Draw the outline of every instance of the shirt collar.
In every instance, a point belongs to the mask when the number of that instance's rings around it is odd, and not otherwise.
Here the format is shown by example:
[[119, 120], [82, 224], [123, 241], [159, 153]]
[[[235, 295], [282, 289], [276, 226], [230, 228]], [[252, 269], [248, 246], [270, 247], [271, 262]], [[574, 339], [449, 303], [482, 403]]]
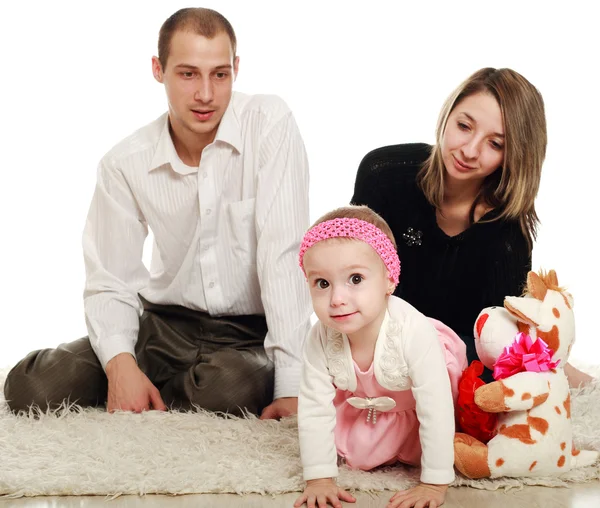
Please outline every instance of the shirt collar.
[[165, 166], [170, 166], [174, 171], [182, 175], [187, 175], [198, 171], [198, 168], [185, 165], [179, 157], [174, 146], [169, 130], [169, 125], [168, 114], [165, 114], [162, 129], [159, 137], [154, 155], [149, 168], [149, 172]]
[[[181, 160], [176, 151], [169, 130], [168, 113], [164, 115], [164, 121], [157, 145], [149, 170], [150, 171], [154, 170], [169, 164], [174, 171], [182, 175], [187, 175], [197, 172], [198, 168], [185, 165]], [[241, 153], [241, 129], [240, 124], [233, 106], [234, 98], [233, 96], [222, 118], [216, 133], [214, 142], [220, 142], [228, 144], [239, 153]]]
[[215, 141], [220, 141], [230, 145], [240, 154], [242, 151], [242, 145], [241, 126], [234, 106], [235, 98], [235, 92], [231, 98], [228, 106], [222, 118], [215, 137]]

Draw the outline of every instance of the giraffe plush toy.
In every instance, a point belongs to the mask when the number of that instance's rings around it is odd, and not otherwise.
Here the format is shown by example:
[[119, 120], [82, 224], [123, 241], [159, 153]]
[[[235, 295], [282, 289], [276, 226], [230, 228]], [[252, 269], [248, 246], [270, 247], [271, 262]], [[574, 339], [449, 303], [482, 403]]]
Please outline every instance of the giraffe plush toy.
[[528, 273], [526, 294], [522, 297], [506, 297], [503, 307], [493, 307], [482, 310], [476, 322], [474, 331], [477, 352], [484, 365], [493, 370], [496, 381], [480, 387], [475, 392], [475, 404], [484, 411], [499, 414], [496, 434], [486, 445], [466, 434], [457, 433], [455, 437], [455, 467], [468, 478], [540, 476], [561, 474], [571, 469], [593, 464], [598, 459], [598, 452], [576, 450], [572, 443], [569, 385], [563, 370], [575, 339], [575, 327], [572, 296], [559, 286], [556, 274], [552, 269], [548, 274], [532, 272]]

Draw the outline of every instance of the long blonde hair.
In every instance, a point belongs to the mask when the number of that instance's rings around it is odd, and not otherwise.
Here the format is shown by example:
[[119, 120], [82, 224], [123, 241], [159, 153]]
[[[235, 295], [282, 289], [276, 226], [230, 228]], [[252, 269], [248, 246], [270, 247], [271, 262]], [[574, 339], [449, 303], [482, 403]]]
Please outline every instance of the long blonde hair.
[[443, 201], [445, 169], [441, 151], [442, 140], [450, 114], [459, 103], [467, 97], [482, 92], [490, 93], [498, 102], [503, 118], [505, 142], [503, 166], [486, 178], [471, 208], [470, 219], [472, 224], [476, 205], [482, 201], [500, 212], [491, 220], [517, 219], [530, 246], [535, 239], [539, 222], [534, 203], [539, 187], [543, 162], [545, 158], [547, 140], [546, 123], [543, 99], [538, 90], [520, 74], [510, 69], [483, 68], [473, 74], [458, 87], [444, 103], [439, 116], [436, 132], [436, 143], [429, 157], [423, 165], [418, 176], [419, 184], [429, 202], [439, 209]]

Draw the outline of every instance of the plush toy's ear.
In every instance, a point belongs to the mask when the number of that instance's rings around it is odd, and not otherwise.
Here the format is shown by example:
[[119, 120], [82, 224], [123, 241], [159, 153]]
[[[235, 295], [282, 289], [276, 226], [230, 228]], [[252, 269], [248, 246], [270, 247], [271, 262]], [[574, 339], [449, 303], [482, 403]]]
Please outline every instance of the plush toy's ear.
[[570, 308], [573, 309], [574, 305], [574, 300], [572, 296], [569, 292], [565, 291], [562, 292], [563, 295], [567, 300]]
[[506, 297], [504, 301], [504, 308], [519, 321], [535, 327], [539, 325], [538, 320], [538, 316], [541, 304], [538, 299], [534, 298], [510, 297]]
[[551, 269], [547, 275], [547, 277], [548, 283], [557, 287], [559, 286], [558, 281], [556, 273], [554, 269]]
[[546, 295], [547, 291], [546, 285], [540, 277], [534, 271], [529, 271], [527, 279], [527, 289], [530, 295], [534, 297], [535, 299], [543, 301]]

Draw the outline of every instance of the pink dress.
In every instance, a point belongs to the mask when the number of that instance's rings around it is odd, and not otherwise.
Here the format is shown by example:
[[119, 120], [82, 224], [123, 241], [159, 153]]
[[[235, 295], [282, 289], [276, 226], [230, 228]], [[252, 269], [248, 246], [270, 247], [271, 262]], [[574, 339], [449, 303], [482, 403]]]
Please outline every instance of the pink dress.
[[[393, 391], [383, 388], [375, 379], [373, 362], [365, 373], [354, 363], [357, 384], [354, 392], [337, 389], [334, 403], [336, 410], [335, 442], [338, 453], [350, 467], [365, 470], [399, 461], [411, 465], [420, 466], [421, 446], [419, 438], [419, 423], [416, 412], [416, 403], [411, 390]], [[458, 380], [467, 364], [465, 343], [449, 328], [438, 320], [430, 319], [438, 332], [440, 343], [444, 351], [454, 399], [455, 403], [458, 393]], [[389, 397], [395, 401], [395, 407], [385, 412], [376, 411], [376, 420], [373, 424], [373, 415], [368, 419], [369, 409], [358, 409], [347, 402], [350, 397]]]

